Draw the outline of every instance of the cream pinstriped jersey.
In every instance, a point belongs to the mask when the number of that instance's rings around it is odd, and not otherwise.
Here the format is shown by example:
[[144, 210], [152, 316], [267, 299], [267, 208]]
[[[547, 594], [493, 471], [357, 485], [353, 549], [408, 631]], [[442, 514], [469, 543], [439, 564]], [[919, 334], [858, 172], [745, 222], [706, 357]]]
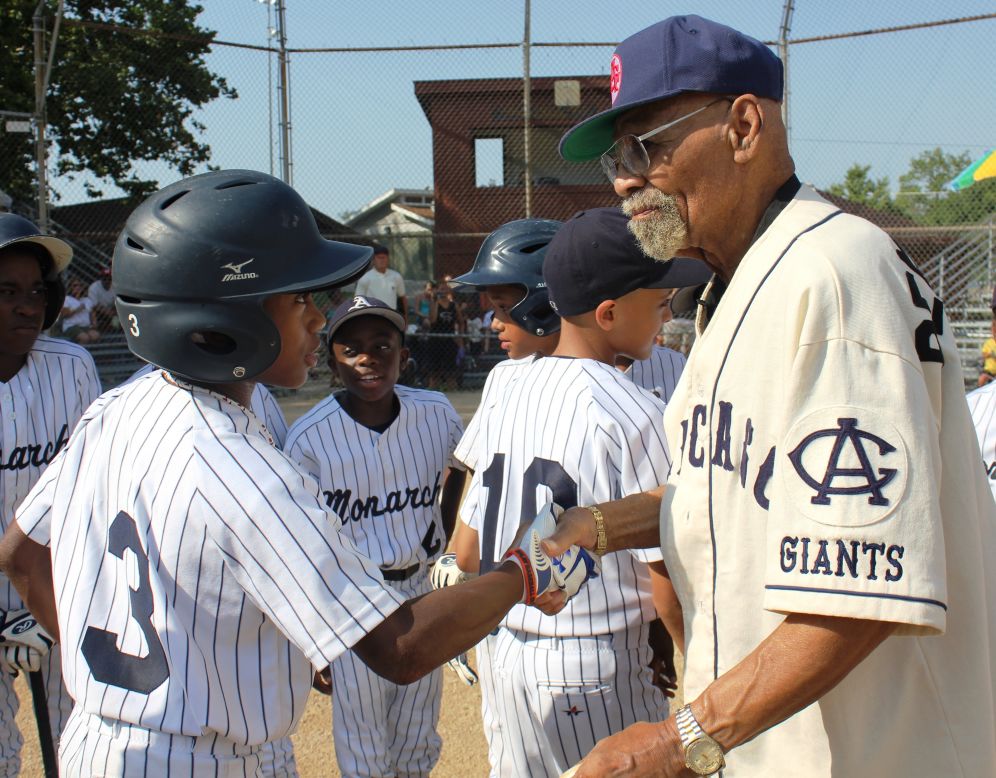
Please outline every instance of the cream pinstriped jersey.
[[[257, 383], [251, 396], [250, 409], [263, 423], [274, 440], [275, 445], [279, 448], [283, 448], [287, 435], [288, 428], [282, 411], [278, 403], [266, 386], [261, 383]], [[147, 363], [123, 383], [131, 382], [160, 368]]]
[[[87, 408], [100, 395], [100, 383], [92, 357], [83, 347], [70, 342], [41, 335], [28, 355], [26, 363], [10, 381], [0, 384], [0, 428], [2, 432], [0, 455], [0, 531], [5, 531], [19, 504], [57, 454], [67, 443], [76, 424]], [[23, 608], [23, 602], [5, 575], [0, 572], [0, 611]]]
[[805, 186], [747, 251], [708, 323], [700, 311], [699, 336], [664, 418], [668, 439], [676, 455], [661, 523], [664, 558], [683, 608], [688, 642], [684, 692], [689, 700], [747, 656], [791, 612], [894, 622], [899, 628], [820, 701], [728, 754], [729, 776], [779, 775], [840, 776], [884, 774], [965, 776], [996, 775], [995, 668], [996, 659], [996, 581], [991, 562], [996, 556], [996, 507], [985, 482], [967, 408], [957, 350], [940, 301], [910, 259], [876, 226], [841, 212]]
[[385, 586], [379, 571], [334, 526], [316, 495], [318, 486], [270, 442], [255, 415], [230, 400], [202, 389], [175, 384], [157, 371], [102, 396], [85, 415], [70, 442], [23, 503], [16, 520], [29, 538], [51, 547], [66, 687], [84, 711], [163, 732], [197, 736], [215, 732], [236, 743], [254, 745], [289, 735], [303, 712], [315, 667], [325, 667], [397, 608], [400, 598]]
[[286, 445], [287, 454], [319, 483], [320, 498], [336, 517], [335, 523], [365, 555], [384, 568], [404, 568], [434, 559], [442, 550], [445, 542], [440, 511], [439, 498], [446, 469], [454, 464], [453, 453], [462, 432], [462, 423], [446, 396], [438, 392], [396, 385], [400, 408], [399, 415], [383, 433], [372, 430], [353, 420], [332, 394], [293, 424]]
[[[544, 503], [552, 500], [565, 507], [609, 501], [658, 486], [658, 473], [667, 472], [670, 461], [663, 435], [662, 419], [664, 407], [660, 400], [635, 385], [614, 368], [592, 360], [544, 357], [532, 359], [516, 368], [484, 413], [478, 459], [481, 467], [475, 472], [470, 491], [477, 496], [463, 505], [462, 519], [478, 533], [483, 571], [492, 568], [512, 542], [521, 524], [530, 522]], [[603, 557], [601, 577], [590, 581], [558, 616], [547, 616], [535, 609], [515, 606], [504, 622], [510, 628], [545, 635], [595, 635], [621, 631], [655, 618], [645, 561], [661, 559], [657, 549], [609, 554]]]

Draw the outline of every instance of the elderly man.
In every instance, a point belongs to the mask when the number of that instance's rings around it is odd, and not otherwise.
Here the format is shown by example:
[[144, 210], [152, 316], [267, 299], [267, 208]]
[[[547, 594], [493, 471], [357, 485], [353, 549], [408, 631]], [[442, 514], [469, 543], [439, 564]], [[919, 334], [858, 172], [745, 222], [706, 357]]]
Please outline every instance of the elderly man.
[[783, 85], [780, 61], [762, 44], [734, 30], [694, 16], [668, 18], [621, 43], [611, 61], [613, 108], [576, 126], [562, 139], [561, 154], [570, 160], [600, 158], [646, 252], [663, 261], [677, 254], [700, 256], [716, 273], [698, 299], [697, 341], [664, 420], [675, 461], [666, 485], [654, 493], [567, 512], [549, 545], [554, 550], [571, 537], [598, 551], [659, 544], [684, 610], [687, 641], [685, 706], [663, 724], [639, 724], [603, 741], [581, 764], [576, 776], [709, 775], [727, 766], [724, 776], [975, 776], [995, 774], [996, 585], [990, 562], [996, 554], [996, 510], [980, 467], [955, 345], [940, 301], [906, 254], [875, 226], [841, 212], [795, 178], [780, 112]]

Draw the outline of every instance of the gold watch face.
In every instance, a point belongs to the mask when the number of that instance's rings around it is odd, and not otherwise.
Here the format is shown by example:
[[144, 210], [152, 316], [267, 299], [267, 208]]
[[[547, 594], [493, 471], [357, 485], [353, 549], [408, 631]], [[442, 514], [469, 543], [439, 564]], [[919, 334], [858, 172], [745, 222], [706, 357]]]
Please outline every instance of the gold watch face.
[[721, 747], [712, 738], [700, 738], [688, 744], [685, 751], [686, 763], [689, 768], [699, 775], [707, 776], [717, 772], [726, 764]]

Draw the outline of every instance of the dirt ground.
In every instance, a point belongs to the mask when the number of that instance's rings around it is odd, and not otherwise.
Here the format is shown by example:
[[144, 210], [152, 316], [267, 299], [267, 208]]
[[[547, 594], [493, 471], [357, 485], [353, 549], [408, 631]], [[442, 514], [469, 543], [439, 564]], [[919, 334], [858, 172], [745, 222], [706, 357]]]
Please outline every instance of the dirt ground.
[[[479, 686], [467, 687], [449, 670], [445, 668], [439, 732], [443, 742], [441, 757], [432, 778], [478, 778], [488, 775], [487, 750], [482, 728]], [[297, 733], [292, 736], [300, 774], [303, 778], [338, 777], [340, 773], [336, 765], [331, 733], [331, 699], [313, 692]], [[22, 775], [42, 777], [43, 772], [29, 689], [22, 676], [15, 683], [21, 705], [17, 720], [25, 741], [22, 757]], [[476, 407], [480, 393], [461, 392], [450, 395], [451, 401], [466, 423]], [[293, 397], [280, 400], [289, 424], [316, 402], [317, 396], [309, 399]], [[471, 652], [471, 665], [477, 664]], [[672, 700], [672, 711], [676, 703]]]

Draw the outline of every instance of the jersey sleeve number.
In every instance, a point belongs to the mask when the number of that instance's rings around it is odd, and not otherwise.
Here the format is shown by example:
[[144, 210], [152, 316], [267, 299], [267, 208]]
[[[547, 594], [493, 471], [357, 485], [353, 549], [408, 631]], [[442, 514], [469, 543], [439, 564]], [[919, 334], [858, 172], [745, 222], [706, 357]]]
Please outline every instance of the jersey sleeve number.
[[[535, 457], [523, 474], [522, 496], [517, 534], [535, 518], [538, 511], [536, 491], [541, 484], [551, 489], [552, 500], [565, 509], [577, 506], [577, 484], [560, 463], [553, 460]], [[504, 470], [505, 454], [496, 453], [488, 467], [482, 474], [482, 484], [489, 490], [482, 525], [482, 542], [480, 566], [481, 575], [490, 571], [499, 565], [494, 561], [498, 518], [504, 483]]]
[[914, 341], [917, 354], [921, 362], [931, 362], [944, 363], [943, 353], [940, 347], [940, 339], [943, 334], [943, 301], [934, 295], [932, 301], [928, 301], [921, 292], [917, 279], [925, 280], [923, 275], [905, 252], [897, 247], [897, 255], [907, 268], [906, 277], [912, 303], [917, 308], [926, 312], [928, 316], [917, 327], [914, 333]]
[[169, 677], [169, 669], [164, 650], [152, 623], [153, 601], [150, 585], [148, 556], [141, 545], [136, 524], [133, 518], [122, 510], [110, 525], [108, 551], [123, 561], [126, 549], [131, 549], [137, 559], [138, 575], [137, 588], [130, 589], [131, 615], [141, 629], [148, 647], [148, 656], [141, 657], [123, 653], [117, 649], [117, 634], [92, 626], [87, 626], [81, 649], [93, 677], [100, 682], [148, 695]]

